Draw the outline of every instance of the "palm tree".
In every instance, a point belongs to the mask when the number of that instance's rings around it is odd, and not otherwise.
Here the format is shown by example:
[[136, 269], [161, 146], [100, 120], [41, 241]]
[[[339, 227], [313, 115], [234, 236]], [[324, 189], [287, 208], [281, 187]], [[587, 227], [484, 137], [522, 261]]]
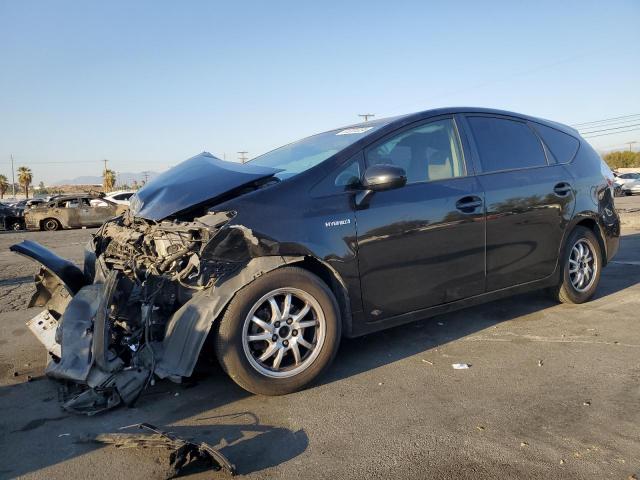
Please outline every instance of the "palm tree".
[[33, 178], [32, 172], [29, 167], [22, 166], [18, 168], [18, 176], [19, 184], [24, 187], [25, 193], [25, 197], [28, 198], [28, 190]]
[[112, 191], [116, 182], [116, 174], [113, 170], [105, 169], [103, 173], [103, 185], [105, 193], [108, 192]]
[[3, 199], [4, 195], [6, 192], [9, 186], [8, 180], [6, 176], [1, 174], [0, 175], [0, 199]]

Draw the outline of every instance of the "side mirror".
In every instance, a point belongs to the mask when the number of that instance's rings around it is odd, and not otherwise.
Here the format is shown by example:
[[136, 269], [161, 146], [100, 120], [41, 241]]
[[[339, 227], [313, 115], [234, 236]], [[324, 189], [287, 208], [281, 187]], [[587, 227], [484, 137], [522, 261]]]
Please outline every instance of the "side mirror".
[[361, 185], [361, 189], [354, 198], [356, 207], [363, 208], [367, 207], [370, 196], [375, 192], [399, 188], [405, 185], [407, 181], [406, 173], [403, 168], [389, 164], [371, 165], [366, 170]]
[[404, 169], [395, 165], [387, 164], [381, 164], [379, 165], [372, 165], [366, 169], [362, 183], [363, 189], [374, 191], [381, 191], [393, 189], [401, 187], [405, 185], [407, 180], [406, 173]]

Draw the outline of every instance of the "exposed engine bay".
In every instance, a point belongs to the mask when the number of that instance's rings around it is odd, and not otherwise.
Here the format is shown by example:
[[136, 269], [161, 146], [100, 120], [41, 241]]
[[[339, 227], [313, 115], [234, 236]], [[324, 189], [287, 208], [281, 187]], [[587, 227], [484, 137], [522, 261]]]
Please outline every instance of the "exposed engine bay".
[[28, 241], [12, 246], [12, 250], [38, 261], [42, 266], [36, 278], [36, 291], [30, 305], [45, 307], [44, 311], [27, 324], [49, 351], [51, 359], [47, 367], [47, 375], [74, 384], [76, 393], [66, 400], [63, 406], [67, 411], [91, 415], [121, 404], [132, 405], [154, 378], [167, 378], [178, 382], [191, 375], [200, 351], [214, 320], [236, 291], [256, 276], [291, 261], [278, 255], [254, 258], [250, 250], [259, 244], [248, 228], [228, 223], [235, 215], [231, 212], [211, 212], [190, 221], [173, 220], [151, 221], [125, 214], [104, 224], [95, 235], [85, 253], [84, 271], [36, 243]]

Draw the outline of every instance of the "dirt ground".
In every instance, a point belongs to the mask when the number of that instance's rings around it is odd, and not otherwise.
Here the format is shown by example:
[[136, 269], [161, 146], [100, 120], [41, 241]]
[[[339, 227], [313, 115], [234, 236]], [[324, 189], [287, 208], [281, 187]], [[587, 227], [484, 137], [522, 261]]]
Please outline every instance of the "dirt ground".
[[[96, 434], [122, 432], [121, 427], [146, 421], [181, 435], [215, 444], [237, 465], [239, 473], [250, 478], [319, 479], [323, 478], [540, 479], [629, 479], [640, 472], [640, 230], [625, 230], [619, 257], [604, 270], [596, 299], [582, 306], [557, 305], [540, 293], [527, 294], [344, 342], [332, 368], [316, 387], [284, 397], [254, 397], [235, 386], [213, 362], [203, 362], [194, 382], [180, 385], [162, 381], [146, 392], [134, 409], [123, 408], [92, 417], [72, 416], [59, 408], [59, 384], [42, 376], [47, 354], [23, 324], [39, 310], [26, 308], [36, 265], [8, 251], [8, 246], [25, 237], [38, 241], [78, 263], [91, 230], [0, 234], [0, 478], [87, 479], [163, 478], [168, 458], [163, 450], [118, 449], [93, 443]], [[191, 471], [188, 478], [212, 478], [209, 471]], [[453, 370], [452, 363], [471, 363], [469, 370]]]

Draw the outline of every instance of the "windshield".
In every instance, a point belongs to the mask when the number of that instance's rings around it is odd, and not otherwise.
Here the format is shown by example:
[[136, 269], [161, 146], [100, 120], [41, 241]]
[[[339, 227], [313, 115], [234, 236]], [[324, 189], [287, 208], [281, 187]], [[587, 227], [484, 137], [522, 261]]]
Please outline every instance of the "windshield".
[[318, 134], [289, 144], [266, 153], [251, 160], [251, 164], [283, 170], [275, 175], [281, 179], [285, 179], [307, 170], [324, 161], [328, 158], [393, 120], [389, 118], [375, 121]]

